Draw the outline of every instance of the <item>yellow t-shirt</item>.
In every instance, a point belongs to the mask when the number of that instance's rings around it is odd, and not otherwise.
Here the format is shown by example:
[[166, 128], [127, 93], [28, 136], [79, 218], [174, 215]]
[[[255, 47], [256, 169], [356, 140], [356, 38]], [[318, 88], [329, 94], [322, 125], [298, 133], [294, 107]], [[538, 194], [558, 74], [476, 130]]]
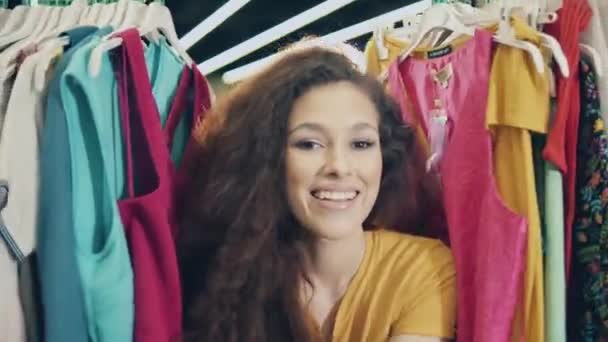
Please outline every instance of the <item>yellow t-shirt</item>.
[[332, 342], [368, 342], [385, 341], [391, 336], [408, 335], [435, 336], [445, 338], [454, 337], [456, 310], [455, 271], [451, 252], [441, 241], [384, 230], [366, 232], [367, 245], [363, 260], [359, 268], [339, 305], [335, 321]]
[[367, 74], [377, 77], [381, 75], [397, 58], [402, 52], [406, 50], [409, 45], [407, 42], [393, 37], [389, 35], [385, 35], [383, 38], [384, 45], [387, 49], [388, 53], [388, 58], [382, 59], [379, 54], [376, 41], [374, 37], [371, 38], [366, 45], [364, 53], [366, 58], [366, 70]]
[[[537, 197], [532, 150], [531, 132], [545, 134], [548, 130], [550, 111], [550, 88], [547, 68], [544, 74], [538, 74], [527, 51], [499, 44], [494, 55], [490, 78], [490, 83], [486, 121], [494, 139], [494, 172], [498, 189], [505, 204], [515, 212], [527, 219], [528, 224], [526, 265], [524, 275], [524, 292], [519, 304], [514, 325], [512, 341], [521, 341], [522, 334], [525, 341], [545, 341], [544, 330], [545, 325], [543, 263], [540, 216]], [[511, 23], [518, 39], [530, 41], [540, 47], [540, 38], [538, 32], [514, 17]]]

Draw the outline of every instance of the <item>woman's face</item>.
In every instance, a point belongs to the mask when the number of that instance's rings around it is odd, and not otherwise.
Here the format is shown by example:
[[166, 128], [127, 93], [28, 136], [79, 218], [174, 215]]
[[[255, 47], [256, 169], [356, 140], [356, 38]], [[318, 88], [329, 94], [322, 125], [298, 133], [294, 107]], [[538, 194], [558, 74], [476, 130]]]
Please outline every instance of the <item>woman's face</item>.
[[378, 195], [382, 171], [382, 157], [379, 133], [379, 114], [369, 97], [349, 82], [338, 82], [311, 89], [296, 101], [289, 119], [286, 156], [287, 186], [287, 194], [290, 207], [298, 221], [316, 238], [338, 239], [362, 229], [362, 224], [370, 213]]

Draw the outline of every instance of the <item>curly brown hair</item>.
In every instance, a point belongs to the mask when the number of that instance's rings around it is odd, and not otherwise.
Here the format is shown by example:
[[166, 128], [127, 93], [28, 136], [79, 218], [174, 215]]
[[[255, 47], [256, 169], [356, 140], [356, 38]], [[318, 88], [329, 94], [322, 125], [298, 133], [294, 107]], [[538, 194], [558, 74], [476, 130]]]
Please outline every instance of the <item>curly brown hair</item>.
[[299, 283], [306, 278], [294, 246], [302, 231], [291, 212], [286, 198], [284, 157], [287, 143], [287, 124], [294, 102], [312, 88], [340, 81], [350, 82], [367, 94], [375, 105], [379, 115], [383, 170], [379, 195], [371, 214], [364, 224], [365, 230], [377, 227], [424, 227], [431, 209], [439, 207], [436, 183], [426, 175], [412, 129], [404, 124], [398, 106], [387, 94], [380, 83], [371, 77], [360, 73], [344, 56], [321, 48], [313, 48], [290, 53], [254, 77], [243, 82], [221, 101], [207, 118], [199, 137], [200, 144], [189, 162], [187, 190], [182, 204], [181, 229], [178, 245], [184, 295], [184, 341], [297, 341], [308, 342], [314, 339], [300, 298]]

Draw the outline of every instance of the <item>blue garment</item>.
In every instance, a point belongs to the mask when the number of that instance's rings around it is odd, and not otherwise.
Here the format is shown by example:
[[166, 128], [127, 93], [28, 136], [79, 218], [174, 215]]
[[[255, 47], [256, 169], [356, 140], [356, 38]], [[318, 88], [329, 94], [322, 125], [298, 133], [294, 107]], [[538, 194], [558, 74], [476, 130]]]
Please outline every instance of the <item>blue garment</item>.
[[61, 77], [61, 95], [66, 114], [71, 158], [72, 198], [74, 204], [72, 228], [76, 238], [75, 254], [80, 273], [80, 277], [83, 290], [89, 337], [92, 342], [131, 342], [133, 337], [134, 305], [133, 273], [124, 229], [116, 201], [118, 197], [116, 182], [122, 180], [124, 172], [116, 161], [122, 154], [122, 146], [111, 142], [116, 141], [122, 142], [122, 132], [119, 121], [117, 84], [108, 53], [102, 55], [101, 73], [94, 77], [89, 74], [90, 54], [98, 46], [102, 37], [97, 35], [75, 51]]
[[[42, 269], [44, 287], [45, 316], [47, 341], [104, 341], [119, 342], [132, 340], [134, 319], [134, 303], [133, 274], [123, 227], [116, 203], [126, 193], [125, 178], [126, 173], [125, 154], [118, 99], [118, 89], [111, 61], [113, 51], [102, 54], [100, 74], [93, 78], [88, 74], [88, 64], [91, 52], [102, 37], [112, 31], [108, 28], [98, 31], [68, 53], [56, 69], [56, 77], [49, 88], [47, 122], [44, 129], [43, 154], [40, 239], [43, 245], [41, 259], [46, 265]], [[162, 39], [159, 43], [151, 43], [146, 52], [146, 59], [162, 123], [167, 121], [183, 65], [171, 51], [167, 43]]]
[[[146, 59], [148, 63], [148, 71], [152, 85], [153, 94], [157, 104], [161, 118], [161, 123], [164, 127], [167, 122], [173, 103], [184, 65], [182, 61], [176, 55], [165, 39], [161, 38], [158, 43], [151, 43], [145, 52]], [[188, 120], [188, 116], [183, 113], [172, 113], [180, 116], [179, 123], [174, 133], [173, 145], [169, 147], [171, 151], [172, 159], [175, 165], [179, 164], [191, 131], [191, 120]]]
[[[60, 95], [61, 77], [56, 77], [49, 83], [45, 117], [45, 123], [42, 134], [40, 171], [41, 175], [38, 238], [37, 246], [41, 284], [41, 297], [44, 320], [44, 340], [48, 342], [87, 342], [88, 338], [83, 293], [78, 268], [74, 254], [75, 237], [73, 232], [72, 209], [72, 190], [70, 164], [69, 144], [65, 111]], [[55, 67], [56, 75], [60, 75], [67, 65], [75, 50], [87, 42], [98, 29], [91, 27], [83, 27], [66, 32], [70, 39], [70, 46], [66, 47], [63, 57]]]

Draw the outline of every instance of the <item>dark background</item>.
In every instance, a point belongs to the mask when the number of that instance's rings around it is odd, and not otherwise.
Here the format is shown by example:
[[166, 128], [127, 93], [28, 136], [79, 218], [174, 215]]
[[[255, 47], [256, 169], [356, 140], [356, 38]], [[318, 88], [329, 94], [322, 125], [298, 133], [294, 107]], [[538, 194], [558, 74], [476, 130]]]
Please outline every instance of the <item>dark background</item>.
[[[318, 0], [253, 0], [233, 15], [226, 21], [206, 36], [188, 51], [198, 64], [199, 63], [216, 55], [314, 6], [323, 2]], [[285, 37], [250, 54], [214, 73], [219, 75], [223, 72], [259, 59], [275, 52], [281, 47], [297, 40], [306, 35], [323, 35], [374, 17], [409, 4], [416, 0], [356, 0], [356, 1], [290, 34]], [[180, 37], [188, 32], [200, 22], [224, 4], [227, 0], [166, 0], [166, 5], [171, 9], [176, 27], [177, 32]], [[362, 48], [370, 34], [352, 42]]]

